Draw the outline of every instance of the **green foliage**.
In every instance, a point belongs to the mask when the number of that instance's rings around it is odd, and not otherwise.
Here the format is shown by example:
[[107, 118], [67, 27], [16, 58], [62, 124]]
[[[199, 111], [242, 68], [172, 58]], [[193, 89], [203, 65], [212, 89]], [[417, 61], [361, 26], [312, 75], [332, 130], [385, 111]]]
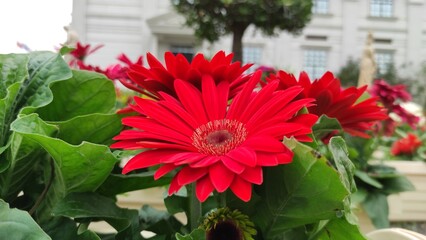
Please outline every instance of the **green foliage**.
[[345, 65], [338, 71], [337, 75], [336, 75], [338, 79], [340, 79], [342, 86], [348, 87], [352, 86], [356, 86], [358, 85], [359, 71], [360, 73], [359, 65], [359, 61], [349, 58]]
[[43, 232], [39, 225], [32, 219], [28, 212], [16, 209], [11, 209], [7, 203], [0, 199], [0, 239], [26, 240], [49, 240], [51, 239], [47, 234]]
[[341, 219], [334, 219], [330, 221], [328, 221], [325, 225], [317, 234], [314, 238], [309, 239], [326, 240], [342, 239], [361, 240], [365, 240], [366, 238], [362, 236], [358, 227], [349, 223], [344, 219], [340, 218]]
[[[148, 223], [141, 220], [158, 216], [158, 212], [142, 211], [142, 216], [135, 210], [120, 209], [115, 202], [116, 195], [124, 192], [168, 184], [171, 179], [166, 177], [159, 181], [153, 181], [151, 172], [125, 176], [115, 174], [118, 160], [108, 147], [112, 140], [122, 129], [121, 116], [115, 114], [116, 106], [115, 90], [112, 82], [100, 74], [84, 71], [72, 71], [59, 54], [48, 52], [35, 52], [28, 54], [16, 54], [0, 55], [0, 230], [0, 239], [53, 239], [88, 240], [101, 239], [101, 235], [86, 229], [90, 222], [104, 220], [118, 230], [112, 236], [118, 239], [143, 239], [140, 233], [142, 222], [146, 228], [165, 220], [158, 218]], [[172, 236], [181, 227], [175, 219], [176, 228], [168, 234]], [[102, 236], [106, 239], [111, 236]]]
[[[346, 211], [351, 211], [345, 202], [353, 188], [353, 180], [352, 169], [347, 159], [343, 157], [346, 153], [343, 140], [333, 140], [334, 153], [338, 155], [342, 166], [345, 170], [336, 171], [324, 157], [316, 155], [313, 149], [302, 144], [298, 144], [293, 150], [295, 154], [291, 164], [265, 169], [264, 174], [264, 183], [254, 189], [257, 197], [253, 198], [248, 204], [234, 199], [228, 200], [228, 205], [233, 208], [239, 209], [249, 216], [258, 228], [259, 233], [256, 239], [292, 239], [296, 236], [304, 236], [304, 240], [317, 233], [305, 230], [310, 226], [316, 225], [323, 220], [330, 220], [344, 218]], [[358, 230], [354, 234], [359, 237], [354, 239], [364, 239]], [[356, 225], [351, 226], [356, 229]]]
[[176, 239], [179, 240], [205, 240], [205, 231], [201, 229], [195, 229], [194, 231], [189, 234], [184, 236], [178, 233], [176, 235]]

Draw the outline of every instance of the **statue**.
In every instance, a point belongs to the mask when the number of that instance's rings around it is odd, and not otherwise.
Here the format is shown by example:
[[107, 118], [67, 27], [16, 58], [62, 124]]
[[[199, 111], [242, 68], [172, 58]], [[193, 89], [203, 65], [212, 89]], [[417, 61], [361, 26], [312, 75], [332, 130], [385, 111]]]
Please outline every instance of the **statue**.
[[371, 85], [372, 82], [375, 76], [377, 68], [374, 56], [374, 50], [372, 45], [373, 43], [373, 36], [371, 32], [369, 32], [367, 38], [366, 45], [363, 52], [362, 58], [360, 64], [360, 72], [358, 82], [358, 87], [360, 87], [366, 85]]
[[69, 26], [64, 26], [64, 29], [67, 33], [67, 38], [65, 42], [61, 45], [71, 47], [75, 47], [79, 39], [77, 32], [74, 30]]
[[[67, 33], [67, 37], [66, 41], [62, 44], [60, 45], [64, 46], [74, 48], [76, 47], [78, 42], [79, 42], [79, 38], [77, 32], [74, 30], [69, 26], [64, 26], [63, 28]], [[67, 54], [64, 56], [64, 60], [69, 64], [71, 64], [74, 58], [71, 55]]]

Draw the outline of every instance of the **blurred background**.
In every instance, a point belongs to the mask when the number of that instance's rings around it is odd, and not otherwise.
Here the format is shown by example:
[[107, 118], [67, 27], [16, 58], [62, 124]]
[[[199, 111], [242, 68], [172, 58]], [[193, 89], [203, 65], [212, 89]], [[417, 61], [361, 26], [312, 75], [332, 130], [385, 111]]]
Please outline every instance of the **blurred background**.
[[24, 0], [15, 0], [13, 1], [0, 1], [0, 27], [1, 31], [0, 38], [0, 53], [25, 53], [27, 49], [36, 50], [44, 50], [55, 51], [55, 48], [60, 47], [60, 43], [66, 42], [67, 34], [63, 27], [71, 24], [72, 16], [72, 0], [42, 0], [38, 1]]

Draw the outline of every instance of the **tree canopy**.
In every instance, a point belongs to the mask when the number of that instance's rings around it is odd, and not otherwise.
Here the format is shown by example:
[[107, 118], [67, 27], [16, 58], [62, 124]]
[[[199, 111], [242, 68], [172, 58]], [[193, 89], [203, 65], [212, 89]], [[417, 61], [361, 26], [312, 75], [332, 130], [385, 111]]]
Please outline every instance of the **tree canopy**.
[[221, 36], [232, 33], [233, 37], [232, 51], [234, 52], [234, 60], [242, 61], [242, 38], [246, 29], [252, 24], [263, 32], [266, 36], [272, 36], [283, 30], [293, 33], [299, 33], [310, 19], [311, 15], [312, 0], [171, 0], [174, 8], [186, 18], [186, 24], [195, 29], [195, 35], [200, 39], [205, 39], [211, 42], [218, 40]]

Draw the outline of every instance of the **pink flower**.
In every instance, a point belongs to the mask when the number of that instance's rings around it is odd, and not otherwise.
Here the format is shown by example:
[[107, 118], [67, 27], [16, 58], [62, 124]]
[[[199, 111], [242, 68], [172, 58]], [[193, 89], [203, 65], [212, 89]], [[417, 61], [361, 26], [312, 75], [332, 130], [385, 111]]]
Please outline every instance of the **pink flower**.
[[392, 86], [385, 81], [381, 79], [375, 81], [370, 91], [370, 95], [379, 97], [380, 101], [387, 107], [393, 105], [398, 101], [406, 102], [411, 100], [411, 96], [406, 90], [406, 86], [402, 84]]

